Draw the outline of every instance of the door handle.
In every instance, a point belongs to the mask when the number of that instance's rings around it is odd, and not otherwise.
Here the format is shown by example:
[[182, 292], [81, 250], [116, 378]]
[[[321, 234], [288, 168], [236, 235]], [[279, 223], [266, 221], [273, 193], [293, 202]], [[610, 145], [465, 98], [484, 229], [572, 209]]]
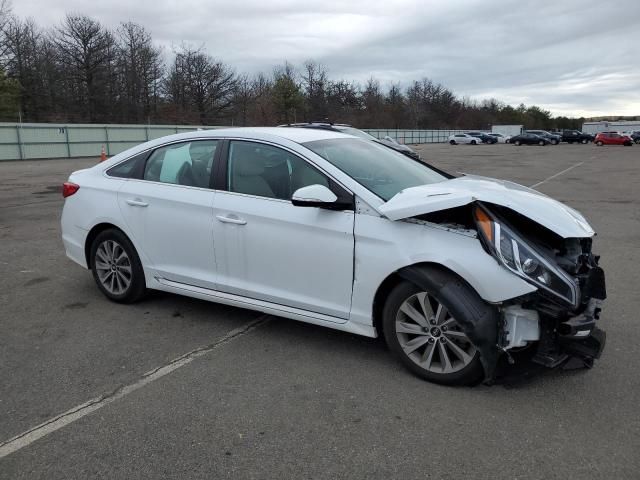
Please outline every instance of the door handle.
[[139, 199], [127, 199], [126, 202], [128, 205], [140, 207], [147, 207], [148, 205], [149, 204]]
[[244, 225], [248, 222], [247, 221], [240, 218], [221, 215], [217, 215], [216, 217], [220, 222], [224, 223], [228, 223], [240, 225]]

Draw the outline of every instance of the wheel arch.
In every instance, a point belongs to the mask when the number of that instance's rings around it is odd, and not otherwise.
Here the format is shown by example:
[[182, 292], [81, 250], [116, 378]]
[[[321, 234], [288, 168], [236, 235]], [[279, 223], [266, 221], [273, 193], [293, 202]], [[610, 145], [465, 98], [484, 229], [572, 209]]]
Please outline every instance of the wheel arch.
[[389, 274], [378, 287], [374, 296], [372, 311], [372, 315], [373, 325], [379, 337], [383, 336], [383, 326], [382, 313], [386, 299], [391, 291], [402, 281], [408, 281], [417, 285], [419, 281], [418, 277], [420, 273], [427, 269], [437, 272], [453, 275], [472, 288], [465, 279], [453, 270], [437, 262], [420, 262], [414, 264], [405, 266]]
[[97, 224], [93, 226], [87, 235], [84, 247], [85, 259], [87, 263], [87, 267], [90, 271], [92, 269], [91, 254], [91, 246], [96, 237], [101, 233], [107, 230], [114, 229], [120, 232], [131, 241], [132, 245], [138, 250], [135, 246], [131, 239], [122, 229], [115, 225], [111, 223], [106, 222], [102, 222]]

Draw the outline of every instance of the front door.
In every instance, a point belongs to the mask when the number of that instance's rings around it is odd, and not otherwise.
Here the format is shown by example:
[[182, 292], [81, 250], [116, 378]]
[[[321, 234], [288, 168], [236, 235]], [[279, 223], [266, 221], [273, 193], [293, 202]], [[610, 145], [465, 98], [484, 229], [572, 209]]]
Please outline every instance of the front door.
[[350, 195], [304, 159], [284, 149], [263, 143], [230, 140], [226, 160], [220, 174], [225, 178], [226, 191], [216, 191], [213, 230], [219, 289], [226, 292], [337, 317], [346, 321], [350, 309], [353, 277], [354, 234], [354, 210], [335, 211], [314, 207], [296, 207], [290, 201], [292, 193], [303, 186], [322, 184], [343, 196]]

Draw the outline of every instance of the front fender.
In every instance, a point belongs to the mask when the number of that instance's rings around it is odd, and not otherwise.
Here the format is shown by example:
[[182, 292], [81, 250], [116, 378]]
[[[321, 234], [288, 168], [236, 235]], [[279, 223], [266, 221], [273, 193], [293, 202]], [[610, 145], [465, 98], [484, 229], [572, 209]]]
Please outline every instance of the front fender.
[[478, 294], [484, 300], [490, 303], [498, 303], [533, 292], [536, 288], [498, 264], [496, 260], [485, 251], [477, 238], [432, 226], [400, 221], [391, 221], [385, 218], [368, 215], [356, 215], [355, 236], [355, 268], [351, 314], [350, 319], [357, 323], [372, 324], [373, 302], [378, 289], [388, 277], [404, 268], [419, 264], [427, 263], [440, 265], [453, 272], [466, 281]]

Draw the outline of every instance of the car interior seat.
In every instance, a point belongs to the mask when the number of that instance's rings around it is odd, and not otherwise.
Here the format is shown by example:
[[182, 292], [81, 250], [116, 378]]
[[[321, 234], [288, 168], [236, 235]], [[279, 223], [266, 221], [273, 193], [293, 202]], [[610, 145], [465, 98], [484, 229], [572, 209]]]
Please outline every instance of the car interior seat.
[[263, 177], [265, 170], [265, 159], [261, 156], [256, 154], [255, 150], [251, 147], [235, 144], [233, 148], [230, 165], [230, 184], [231, 190], [235, 192], [248, 194], [272, 198], [276, 197], [268, 182]]

